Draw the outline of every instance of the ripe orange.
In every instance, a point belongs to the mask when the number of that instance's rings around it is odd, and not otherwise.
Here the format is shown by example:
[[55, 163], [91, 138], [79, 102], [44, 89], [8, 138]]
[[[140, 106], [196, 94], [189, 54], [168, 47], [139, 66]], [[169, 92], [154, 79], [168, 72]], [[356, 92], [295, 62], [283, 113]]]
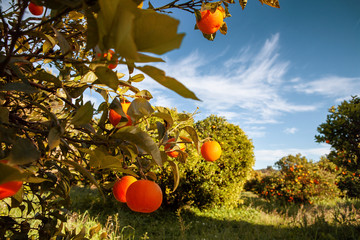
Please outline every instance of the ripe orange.
[[43, 6], [39, 6], [31, 2], [30, 2], [28, 6], [28, 8], [31, 14], [32, 13], [34, 15], [38, 16], [42, 14], [43, 12]]
[[144, 2], [142, 1], [137, 7], [141, 9], [142, 9], [143, 5]]
[[221, 147], [219, 143], [215, 141], [208, 141], [204, 143], [201, 148], [201, 153], [203, 157], [206, 161], [214, 161], [218, 159], [221, 155], [222, 149], [221, 151]]
[[138, 180], [128, 187], [126, 195], [127, 205], [132, 211], [146, 213], [150, 213], [155, 211], [161, 206], [163, 197], [162, 191], [158, 184], [152, 181], [148, 180]]
[[223, 24], [223, 18], [224, 18], [222, 9], [221, 8], [217, 8], [215, 12], [212, 13], [210, 10], [207, 10], [201, 11], [201, 18], [198, 22], [197, 20], [197, 26], [202, 33], [208, 34], [212, 34], [219, 30]]
[[[10, 197], [14, 195], [19, 191], [22, 186], [22, 181], [11, 181], [1, 184], [0, 185], [0, 200], [5, 198]], [[7, 160], [2, 160], [1, 162], [6, 164], [7, 162]]]
[[[176, 150], [172, 151], [166, 151], [169, 150], [173, 147], [173, 145], [175, 142], [175, 138], [171, 138], [166, 142], [169, 143], [165, 145], [165, 148], [164, 148], [168, 156], [175, 158], [179, 155], [179, 152], [175, 151]], [[185, 145], [184, 143], [180, 143], [179, 146], [181, 151], [184, 151], [185, 149]]]
[[[109, 120], [111, 124], [115, 127], [118, 125], [121, 119], [123, 117], [114, 110], [114, 109], [110, 109], [109, 114]], [[125, 126], [130, 126], [132, 125], [132, 121], [130, 117], [127, 114], [128, 109], [131, 103], [132, 102], [124, 102], [126, 103], [121, 103], [122, 108], [127, 117], [128, 121]]]
[[113, 194], [117, 201], [119, 201], [125, 203], [126, 201], [126, 193], [129, 186], [137, 180], [135, 177], [131, 176], [123, 176], [122, 178], [116, 181], [113, 187]]

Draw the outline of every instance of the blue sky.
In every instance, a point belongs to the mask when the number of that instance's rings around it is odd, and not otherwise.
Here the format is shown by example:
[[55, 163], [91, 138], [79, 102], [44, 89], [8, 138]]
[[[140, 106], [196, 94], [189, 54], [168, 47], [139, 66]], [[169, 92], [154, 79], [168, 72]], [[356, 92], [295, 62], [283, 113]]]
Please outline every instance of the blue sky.
[[[255, 148], [255, 169], [271, 166], [284, 155], [300, 153], [316, 162], [321, 156], [329, 152], [329, 145], [315, 143], [314, 137], [317, 133], [316, 128], [325, 121], [328, 110], [331, 106], [340, 104], [342, 100], [349, 99], [351, 95], [360, 95], [360, 0], [337, 1], [333, 0], [323, 1], [305, 1], [280, 0], [280, 9], [271, 8], [255, 0], [249, 0], [244, 12], [238, 3], [230, 6], [231, 18], [224, 19], [228, 25], [228, 34], [224, 36], [218, 33], [214, 42], [206, 40], [198, 30], [194, 30], [195, 18], [191, 13], [175, 11], [172, 16], [181, 20], [179, 32], [186, 32], [181, 48], [162, 56], [167, 62], [155, 65], [166, 71], [167, 75], [174, 77], [196, 93], [202, 102], [182, 98], [149, 78], [135, 86], [150, 91], [154, 97], [151, 101], [152, 105], [175, 107], [180, 111], [193, 112], [198, 106], [200, 113], [196, 116], [196, 120], [202, 119], [212, 114], [226, 117], [229, 122], [240, 126], [252, 140]], [[87, 97], [94, 99], [95, 95]]]

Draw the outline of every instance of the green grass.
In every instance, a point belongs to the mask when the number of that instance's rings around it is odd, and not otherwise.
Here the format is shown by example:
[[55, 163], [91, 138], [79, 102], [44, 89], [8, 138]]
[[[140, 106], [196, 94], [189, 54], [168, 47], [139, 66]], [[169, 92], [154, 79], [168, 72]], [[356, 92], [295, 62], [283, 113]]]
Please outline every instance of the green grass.
[[235, 209], [227, 209], [223, 208], [207, 210], [202, 210], [188, 207], [176, 210], [177, 211], [162, 208], [151, 214], [143, 214], [130, 211], [126, 205], [115, 201], [111, 197], [104, 202], [95, 190], [74, 188], [71, 194], [73, 201], [72, 209], [74, 213], [69, 216], [69, 220], [66, 226], [78, 232], [84, 227], [86, 232], [100, 224], [101, 230], [91, 239], [101, 239], [100, 235], [106, 233], [110, 239], [187, 239], [191, 240], [204, 239], [309, 239], [360, 239], [360, 200], [334, 199], [327, 201], [322, 200], [313, 205], [301, 206], [280, 206], [275, 203], [267, 202], [251, 193], [242, 193], [243, 204]]

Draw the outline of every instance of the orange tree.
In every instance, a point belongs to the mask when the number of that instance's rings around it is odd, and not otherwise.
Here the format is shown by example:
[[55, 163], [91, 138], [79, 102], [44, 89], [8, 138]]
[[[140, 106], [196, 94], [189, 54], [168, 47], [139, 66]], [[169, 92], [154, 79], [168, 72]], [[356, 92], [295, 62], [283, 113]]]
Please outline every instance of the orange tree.
[[[150, 105], [151, 93], [133, 86], [133, 82], [141, 82], [146, 75], [183, 97], [198, 100], [195, 94], [174, 78], [167, 76], [164, 71], [155, 67], [150, 63], [164, 61], [158, 56], [179, 47], [185, 34], [177, 33], [179, 21], [166, 14], [171, 9], [181, 9], [197, 15], [199, 11], [208, 9], [213, 11], [221, 5], [224, 9], [226, 17], [230, 16], [228, 6], [232, 1], [211, 2], [193, 1], [182, 2], [174, 1], [156, 7], [149, 3], [149, 9], [139, 9], [140, 0], [75, 0], [71, 1], [55, 0], [33, 0], [29, 9], [30, 0], [12, 0], [1, 4], [0, 22], [1, 33], [0, 52], [0, 139], [1, 145], [0, 160], [0, 184], [21, 180], [24, 186], [8, 200], [0, 202], [7, 207], [1, 209], [0, 226], [0, 238], [9, 237], [16, 239], [25, 238], [34, 234], [41, 239], [48, 239], [56, 235], [58, 239], [74, 237], [72, 233], [62, 228], [70, 201], [69, 193], [71, 185], [85, 180], [96, 186], [104, 196], [103, 186], [117, 174], [135, 175], [139, 178], [156, 177], [147, 169], [149, 165], [161, 166], [169, 160], [162, 147], [168, 139], [168, 132], [172, 130], [170, 114], [155, 109]], [[122, 117], [116, 128], [109, 123], [108, 114], [111, 109]], [[89, 91], [103, 98], [98, 108], [85, 98]], [[151, 116], [159, 119], [155, 127], [138, 128], [139, 123], [145, 123]], [[187, 127], [191, 141], [197, 146], [199, 140], [195, 131]], [[115, 64], [127, 66], [128, 74], [120, 73], [114, 68]], [[22, 212], [21, 217], [11, 217], [10, 210], [17, 208]], [[125, 114], [121, 105], [125, 101], [132, 102]], [[278, 7], [277, 1], [261, 0], [262, 3]], [[178, 168], [175, 161], [171, 161], [175, 175]], [[43, 7], [42, 11], [33, 11], [34, 5]], [[131, 118], [131, 126], [125, 126], [129, 121], [127, 115]], [[246, 1], [242, 0], [240, 4], [245, 7]]]
[[325, 123], [322, 123], [317, 129], [320, 134], [315, 137], [317, 142], [323, 142], [331, 145], [331, 151], [328, 158], [343, 170], [339, 176], [339, 188], [345, 191], [348, 196], [353, 197], [360, 197], [360, 99], [358, 96], [354, 96], [348, 101], [344, 101], [337, 107], [331, 107]]
[[186, 205], [191, 205], [203, 208], [218, 207], [222, 206], [231, 207], [236, 207], [240, 202], [239, 198], [245, 182], [255, 161], [254, 157], [252, 141], [248, 138], [243, 130], [238, 126], [227, 122], [225, 118], [212, 115], [205, 119], [194, 123], [194, 127], [203, 143], [210, 139], [219, 143], [222, 150], [220, 158], [212, 162], [206, 160], [200, 153], [196, 153], [196, 149], [195, 144], [188, 147], [185, 152], [189, 154], [189, 159], [180, 159], [179, 168], [179, 181], [177, 191], [174, 192], [172, 186], [172, 175], [170, 171], [166, 171], [166, 168], [171, 169], [171, 165], [165, 163], [165, 169], [159, 175], [159, 181], [161, 186], [164, 190], [164, 204], [174, 208]]
[[336, 177], [337, 173], [336, 166], [323, 156], [319, 162], [314, 163], [306, 159], [307, 158], [298, 154], [296, 156], [290, 155], [282, 158], [274, 164], [279, 171], [272, 171], [269, 175], [265, 175], [251, 179], [248, 185], [252, 187], [251, 189], [266, 199], [271, 200], [276, 200], [282, 203], [311, 203], [316, 198], [323, 198], [324, 199], [339, 196], [340, 192], [337, 186]]

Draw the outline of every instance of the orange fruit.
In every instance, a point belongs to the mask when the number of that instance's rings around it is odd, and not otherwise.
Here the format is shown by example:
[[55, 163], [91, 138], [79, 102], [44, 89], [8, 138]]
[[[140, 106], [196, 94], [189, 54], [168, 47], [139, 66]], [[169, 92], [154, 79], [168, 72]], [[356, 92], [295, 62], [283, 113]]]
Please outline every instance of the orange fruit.
[[43, 6], [39, 6], [31, 2], [30, 2], [28, 6], [28, 8], [31, 14], [38, 16], [42, 14], [43, 12]]
[[[110, 63], [108, 66], [109, 69], [114, 69], [116, 68], [118, 64], [118, 60], [117, 59], [113, 59], [113, 54], [116, 53], [112, 50], [109, 50], [108, 53], [109, 57], [107, 58], [110, 59], [112, 61], [114, 61], [114, 63]], [[104, 54], [104, 57], [107, 57], [107, 54]]]
[[[167, 142], [167, 143], [164, 148], [168, 156], [175, 158], [179, 155], [179, 152], [174, 150], [175, 151], [166, 151], [170, 149], [175, 145], [173, 145], [175, 142], [175, 138], [170, 138]], [[179, 146], [181, 151], [184, 151], [185, 149], [185, 145], [184, 143], [180, 143]]]
[[204, 143], [201, 148], [201, 153], [203, 157], [206, 161], [213, 161], [218, 160], [221, 155], [221, 151], [222, 153], [221, 147], [219, 143], [215, 141], [208, 141]]
[[223, 18], [224, 18], [222, 9], [221, 8], [217, 8], [215, 12], [212, 13], [210, 10], [207, 10], [201, 11], [201, 18], [198, 22], [197, 20], [197, 26], [202, 33], [207, 34], [212, 34], [219, 30], [223, 24]]
[[5, 198], [10, 197], [14, 195], [19, 191], [22, 186], [22, 182], [20, 181], [12, 181], [8, 182], [5, 183], [1, 184], [0, 185], [0, 200]]
[[113, 58], [113, 55], [116, 53], [112, 50], [107, 51], [109, 52], [103, 54], [99, 53], [97, 54], [97, 58], [102, 58], [104, 59], [105, 57], [108, 61], [112, 61], [113, 62], [108, 65], [109, 70], [110, 69], [115, 69], [117, 67], [118, 63], [118, 59]]
[[141, 9], [142, 9], [143, 5], [144, 2], [141, 2], [137, 7]]
[[163, 197], [162, 191], [158, 184], [152, 181], [148, 180], [138, 180], [130, 185], [126, 193], [126, 200], [127, 205], [132, 211], [146, 213], [150, 213], [155, 211], [161, 206]]
[[[109, 120], [111, 124], [115, 127], [118, 125], [121, 119], [123, 117], [114, 110], [114, 109], [110, 109], [109, 114]], [[124, 102], [126, 103], [121, 103], [122, 108], [127, 117], [128, 121], [125, 126], [130, 126], [132, 125], [132, 121], [130, 117], [127, 114], [128, 109], [131, 103], [132, 102]]]
[[114, 185], [113, 188], [113, 194], [116, 200], [125, 203], [126, 201], [126, 193], [129, 186], [137, 180], [135, 177], [131, 176], [123, 176], [122, 178], [117, 180]]
[[[22, 181], [10, 181], [2, 184], [0, 184], [0, 200], [5, 198], [10, 197], [14, 195], [19, 191], [23, 184]], [[2, 160], [1, 162], [6, 164], [7, 162], [7, 160]]]

